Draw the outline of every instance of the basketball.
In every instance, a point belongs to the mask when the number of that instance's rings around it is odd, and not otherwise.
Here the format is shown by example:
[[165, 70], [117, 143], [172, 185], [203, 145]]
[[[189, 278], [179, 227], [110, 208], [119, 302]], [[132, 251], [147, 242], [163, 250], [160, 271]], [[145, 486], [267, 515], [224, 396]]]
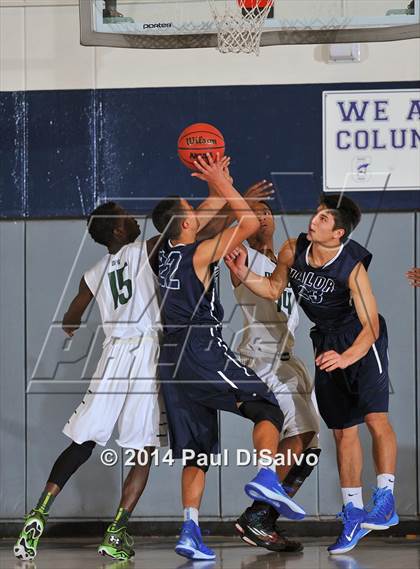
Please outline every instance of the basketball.
[[256, 7], [261, 8], [265, 8], [268, 4], [272, 4], [272, 0], [238, 0], [238, 4], [243, 7], [249, 10], [256, 8]]
[[178, 139], [178, 154], [182, 163], [190, 169], [195, 170], [194, 162], [199, 155], [204, 155], [209, 152], [215, 161], [217, 152], [220, 158], [224, 155], [225, 147], [225, 142], [222, 133], [215, 127], [206, 123], [195, 123], [185, 128], [180, 135]]
[[251, 14], [257, 15], [266, 14], [266, 19], [272, 19], [274, 15], [274, 5], [273, 0], [237, 0], [238, 5], [242, 10], [242, 15], [247, 17]]

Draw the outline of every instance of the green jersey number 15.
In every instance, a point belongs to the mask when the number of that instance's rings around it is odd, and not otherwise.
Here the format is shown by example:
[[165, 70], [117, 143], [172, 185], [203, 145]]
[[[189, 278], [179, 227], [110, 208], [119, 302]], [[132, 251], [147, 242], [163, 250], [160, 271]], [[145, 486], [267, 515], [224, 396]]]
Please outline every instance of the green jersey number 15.
[[108, 273], [109, 280], [114, 302], [114, 309], [117, 309], [119, 304], [124, 305], [131, 299], [133, 291], [132, 288], [132, 283], [131, 279], [124, 279], [124, 270], [128, 265], [126, 262], [123, 267], [112, 272]]

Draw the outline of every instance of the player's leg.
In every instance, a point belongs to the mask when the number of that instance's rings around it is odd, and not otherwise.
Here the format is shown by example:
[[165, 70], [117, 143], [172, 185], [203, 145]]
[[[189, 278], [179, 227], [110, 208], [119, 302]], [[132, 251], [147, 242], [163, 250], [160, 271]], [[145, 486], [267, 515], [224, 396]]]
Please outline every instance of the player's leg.
[[254, 371], [242, 363], [229, 348], [222, 338], [215, 336], [216, 342], [210, 336], [212, 351], [208, 350], [209, 338], [203, 344], [206, 349], [206, 360], [195, 361], [202, 377], [208, 378], [209, 393], [203, 401], [206, 406], [239, 414], [249, 419], [254, 423], [253, 438], [254, 447], [258, 457], [258, 466], [259, 470], [257, 476], [245, 486], [245, 491], [249, 497], [271, 504], [280, 513], [291, 519], [302, 519], [305, 514], [304, 510], [289, 498], [283, 489], [275, 471], [275, 459], [283, 426], [284, 417], [274, 394]]
[[372, 450], [377, 476], [377, 487], [374, 492], [373, 497], [373, 507], [369, 513], [366, 520], [363, 524], [363, 528], [374, 530], [383, 530], [400, 523], [396, 510], [394, 497], [393, 493], [394, 489], [396, 462], [397, 456], [397, 445], [396, 436], [388, 417], [387, 413], [371, 413], [365, 416], [365, 421], [372, 438]]
[[156, 377], [157, 360], [159, 349], [157, 339], [150, 335], [139, 338], [134, 338], [124, 341], [125, 349], [129, 352], [119, 366], [121, 377], [129, 378], [128, 392], [118, 418], [118, 427], [119, 435], [116, 442], [124, 449], [137, 449], [133, 458], [134, 463], [124, 482], [121, 499], [114, 519], [105, 532], [104, 538], [98, 549], [98, 553], [122, 560], [131, 558], [135, 553], [133, 548], [134, 540], [128, 533], [127, 526], [131, 515], [145, 489], [149, 476], [153, 450], [166, 444], [166, 429], [165, 412]]
[[362, 380], [367, 387], [362, 394], [365, 412], [364, 419], [371, 434], [373, 455], [377, 477], [377, 485], [372, 498], [373, 508], [368, 512], [367, 519], [363, 526], [369, 529], [386, 529], [391, 526], [398, 524], [399, 520], [395, 507], [394, 488], [397, 453], [397, 444], [396, 437], [388, 417], [389, 396], [388, 353], [388, 342], [386, 321], [380, 316], [380, 336], [365, 357], [365, 376]]
[[[283, 488], [276, 473], [275, 458], [280, 440], [284, 417], [273, 395], [273, 403], [266, 399], [247, 401], [242, 402], [239, 408], [242, 415], [254, 422], [253, 441], [258, 457], [258, 475], [244, 487], [247, 495], [255, 500], [261, 501], [271, 505], [281, 514], [290, 519], [303, 519], [305, 511], [289, 497]], [[267, 389], [260, 379], [262, 385]], [[261, 394], [265, 392], [262, 388]]]
[[[125, 401], [125, 393], [128, 383], [122, 379], [121, 363], [124, 359], [124, 348], [110, 340], [104, 348], [88, 390], [80, 404], [65, 425], [63, 432], [73, 441], [68, 448], [63, 451], [56, 461], [51, 472], [47, 485], [37, 505], [44, 504], [41, 513], [34, 507], [35, 513], [39, 518], [32, 526], [31, 521], [33, 517], [32, 511], [26, 516], [24, 527], [15, 546], [14, 551], [17, 557], [30, 559], [36, 555], [38, 542], [44, 530], [49, 511], [55, 498], [68, 480], [90, 456], [96, 443], [104, 446], [111, 435]], [[31, 531], [29, 539], [25, 538], [27, 525]], [[25, 552], [25, 544], [29, 546]]]
[[[318, 449], [319, 415], [312, 400], [313, 388], [313, 381], [305, 365], [292, 354], [289, 360], [281, 361], [276, 371], [274, 392], [284, 415], [284, 425], [279, 450], [287, 459], [284, 464], [280, 464], [277, 468], [277, 472], [284, 485], [288, 474], [296, 467], [299, 471], [299, 464], [295, 464], [295, 457], [298, 457], [311, 446]], [[296, 477], [295, 481], [288, 491], [289, 495], [294, 495], [298, 488]]]
[[[304, 548], [301, 543], [295, 540], [290, 540], [284, 535], [284, 531], [275, 526], [279, 515], [278, 511], [270, 504], [255, 500], [241, 515], [236, 522], [235, 526], [242, 540], [251, 545], [263, 547], [271, 551], [284, 552], [295, 552], [300, 551]], [[289, 497], [294, 495], [310, 472], [305, 472], [303, 468], [303, 463], [280, 466], [276, 467], [277, 475]], [[291, 453], [296, 453], [296, 457], [301, 455], [313, 439], [314, 431], [296, 435], [280, 441], [278, 453], [286, 457]], [[309, 471], [313, 470], [312, 466]]]
[[295, 463], [290, 470], [283, 482], [283, 487], [290, 497], [294, 496], [300, 488], [304, 482], [311, 474], [318, 463], [321, 452], [321, 448], [309, 446], [304, 450], [299, 458], [300, 459], [299, 463]]
[[[345, 553], [353, 549], [357, 544], [370, 530], [361, 527], [367, 515], [363, 505], [361, 475], [363, 463], [363, 455], [359, 437], [358, 426], [364, 422], [363, 398], [361, 394], [365, 387], [364, 367], [359, 362], [354, 366], [350, 366], [344, 370], [338, 369], [331, 372], [322, 371], [317, 365], [315, 375], [315, 388], [316, 398], [320, 414], [329, 429], [333, 431], [336, 447], [337, 463], [343, 500], [343, 509], [338, 515], [343, 524], [342, 529], [334, 544], [328, 547], [329, 553], [334, 555]], [[329, 350], [334, 350], [341, 354], [353, 343], [360, 331], [358, 324], [345, 327], [342, 331], [329, 334], [314, 328], [311, 333], [315, 354], [319, 354]]]
[[[294, 540], [290, 540], [284, 535], [284, 531], [275, 526], [279, 515], [275, 507], [260, 501], [255, 501], [241, 514], [236, 523], [236, 527], [242, 539], [248, 544], [265, 548], [272, 551], [285, 552], [293, 552], [300, 551], [304, 548], [301, 543]], [[308, 465], [305, 460], [305, 450], [313, 439], [314, 432], [310, 431], [301, 435], [296, 435], [280, 441], [278, 452], [287, 458], [289, 452], [295, 452], [297, 456], [303, 454], [301, 462], [287, 467], [287, 469], [277, 466], [276, 471], [285, 491], [292, 498], [304, 481], [312, 471], [315, 465]], [[310, 449], [317, 455], [320, 449]], [[282, 478], [279, 471], [287, 474]]]
[[261, 417], [258, 421], [258, 418], [254, 419], [253, 415], [249, 413], [247, 404], [245, 402], [245, 407], [242, 407], [244, 415], [254, 421], [256, 420], [253, 430], [252, 436], [253, 440], [253, 445], [260, 458], [263, 451], [267, 451], [271, 456], [275, 456], [278, 448], [280, 433], [277, 424], [269, 419], [265, 419], [262, 414], [263, 412], [262, 406], [267, 407], [270, 405], [265, 402], [261, 402]]
[[[277, 466], [276, 470], [279, 477], [284, 483], [292, 469], [296, 464], [296, 458], [300, 459], [305, 450], [309, 448], [310, 443], [313, 439], [316, 431], [310, 431], [290, 436], [281, 440], [277, 452], [285, 457], [285, 461]], [[291, 457], [291, 461], [287, 460], [287, 457]], [[297, 490], [296, 488], [293, 492], [294, 495]]]
[[98, 553], [102, 555], [106, 555], [115, 559], [123, 560], [130, 559], [135, 553], [133, 548], [134, 541], [127, 531], [127, 524], [132, 513], [144, 491], [149, 477], [153, 447], [147, 447], [141, 451], [142, 460], [137, 462], [131, 468], [124, 482], [121, 499], [117, 512], [113, 521], [106, 531], [102, 542], [98, 549]]
[[[276, 467], [277, 474], [287, 494], [292, 498], [314, 468], [320, 449], [312, 448], [314, 455], [307, 464], [305, 455], [301, 456], [311, 445], [318, 446], [319, 417], [311, 398], [313, 383], [303, 363], [293, 356], [289, 360], [276, 363], [275, 359], [266, 356], [262, 358], [243, 358], [243, 363], [249, 365], [270, 388], [275, 395], [284, 417], [282, 437], [277, 453], [285, 458]], [[286, 538], [282, 529], [275, 526], [279, 513], [271, 506], [262, 502], [256, 501], [237, 519], [236, 526], [242, 539], [248, 543], [276, 551], [299, 551], [304, 548], [300, 543]], [[299, 457], [298, 464], [294, 464], [293, 457]]]
[[385, 473], [395, 474], [397, 453], [397, 445], [396, 436], [392, 426], [389, 421], [387, 413], [372, 413], [365, 416], [365, 421], [372, 438], [372, 447], [373, 457], [376, 469], [378, 475]]
[[[276, 468], [280, 480], [284, 482], [288, 474], [294, 468], [294, 457], [298, 457], [311, 446], [318, 447], [319, 417], [312, 400], [313, 382], [305, 365], [299, 359], [292, 355], [284, 362], [268, 356], [256, 358], [242, 357], [242, 362], [250, 367], [272, 391], [284, 416], [283, 431], [277, 452], [285, 457], [283, 462], [279, 462]], [[293, 487], [293, 494], [297, 492], [298, 487], [294, 482]]]
[[24, 524], [14, 548], [14, 553], [17, 558], [23, 560], [33, 560], [37, 553], [37, 548], [39, 540], [44, 530], [50, 511], [55, 499], [71, 476], [88, 460], [91, 455], [96, 443], [93, 441], [87, 441], [80, 445], [74, 442], [61, 453], [54, 465], [49, 476], [48, 481], [37, 503], [25, 518]]
[[360, 525], [366, 520], [366, 513], [363, 504], [361, 477], [363, 462], [363, 456], [359, 436], [358, 425], [363, 423], [363, 414], [359, 408], [359, 395], [351, 391], [351, 385], [346, 376], [341, 370], [330, 374], [321, 371], [317, 368], [315, 381], [317, 400], [321, 416], [329, 428], [333, 431], [336, 448], [337, 463], [343, 500], [343, 509], [338, 515], [343, 524], [342, 529], [334, 544], [328, 547], [329, 554], [343, 554], [354, 548], [357, 544], [369, 531]]
[[196, 466], [194, 459], [184, 466], [182, 477], [182, 498], [184, 514], [184, 520], [179, 539], [175, 548], [175, 550], [178, 554], [193, 560], [211, 560], [216, 558], [214, 552], [203, 543], [199, 523], [199, 511], [205, 487], [205, 480], [208, 467]]
[[[273, 551], [283, 551], [287, 552], [300, 551], [304, 548], [300, 542], [288, 539], [284, 534], [284, 530], [276, 526], [279, 515], [274, 506], [258, 501], [254, 501], [237, 520], [236, 526], [243, 540], [252, 545], [263, 547]], [[294, 496], [305, 480], [314, 469], [320, 452], [320, 448], [307, 448], [314, 438], [314, 430], [280, 440], [278, 452], [286, 457], [293, 453], [300, 459], [298, 463], [284, 466], [276, 466], [277, 474], [282, 483], [284, 489], [290, 498]], [[307, 454], [312, 454], [311, 460], [306, 462]]]
[[[245, 486], [245, 492], [250, 496], [257, 499], [261, 495], [261, 501], [270, 503], [279, 510], [284, 510], [290, 517], [301, 516], [303, 511], [299, 506], [289, 501], [282, 489], [275, 471], [275, 464], [273, 459], [277, 452], [284, 420], [283, 414], [274, 395], [252, 369], [243, 364], [229, 348], [222, 338], [218, 337], [213, 345], [213, 350], [209, 362], [211, 385], [216, 393], [213, 400], [208, 399], [205, 405], [212, 405], [216, 408], [240, 414], [253, 422], [254, 426], [252, 437], [254, 447], [257, 453], [259, 471], [257, 477]], [[236, 405], [231, 405], [236, 399]]]
[[337, 459], [343, 502], [343, 507], [342, 511], [339, 515], [343, 523], [343, 528], [335, 543], [327, 548], [330, 554], [340, 554], [348, 552], [355, 547], [360, 539], [370, 532], [368, 529], [363, 529], [362, 524], [366, 518], [363, 502], [361, 477], [363, 464], [363, 454], [359, 436], [358, 425], [346, 428], [333, 430], [336, 447]]
[[361, 491], [361, 478], [363, 463], [363, 454], [359, 436], [358, 424], [352, 427], [341, 429], [334, 429], [333, 431], [336, 448], [337, 463], [338, 467], [341, 486], [342, 489], [349, 488], [356, 488]]
[[[184, 463], [182, 478], [182, 500], [184, 519], [179, 539], [174, 550], [179, 554], [193, 560], [211, 560], [215, 558], [214, 552], [203, 543], [199, 522], [199, 510], [205, 486], [205, 477], [208, 467], [198, 464], [198, 454], [208, 456], [219, 451], [217, 410], [203, 405], [195, 401], [195, 397], [201, 396], [206, 386], [206, 374], [207, 368], [201, 369], [200, 364], [203, 359], [202, 354], [204, 350], [199, 346], [190, 347], [190, 342], [195, 338], [189, 335], [187, 329], [170, 335], [162, 342], [159, 359], [159, 371], [166, 410], [170, 443], [173, 459], [185, 458], [184, 451], [193, 451], [195, 456]], [[195, 360], [198, 355], [197, 365]]]
[[196, 510], [197, 514], [193, 511], [189, 512], [198, 525], [198, 511], [200, 508], [205, 486], [206, 470], [192, 464], [191, 465], [187, 465], [183, 468], [182, 477], [182, 501], [184, 509]]

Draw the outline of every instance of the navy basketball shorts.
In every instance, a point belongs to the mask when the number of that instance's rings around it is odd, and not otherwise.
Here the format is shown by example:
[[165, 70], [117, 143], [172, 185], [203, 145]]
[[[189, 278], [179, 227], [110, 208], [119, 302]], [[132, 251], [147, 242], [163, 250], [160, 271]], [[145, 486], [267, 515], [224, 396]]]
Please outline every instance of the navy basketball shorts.
[[182, 458], [182, 450], [189, 449], [197, 453], [215, 454], [220, 452], [217, 411], [222, 409], [242, 416], [237, 406], [238, 402], [265, 400], [278, 407], [276, 398], [266, 385], [253, 371], [238, 360], [222, 339], [220, 331], [215, 328], [205, 327], [189, 327], [183, 330], [164, 335], [161, 346], [158, 370], [166, 408], [171, 447], [174, 458]]
[[[378, 339], [372, 346], [366, 356], [345, 369], [337, 369], [331, 372], [327, 372], [316, 367], [315, 378], [315, 392], [320, 414], [329, 429], [344, 429], [363, 423], [367, 414], [372, 413], [387, 412], [389, 404], [388, 347], [388, 340], [386, 323], [382, 316], [379, 316], [380, 326], [380, 334]], [[310, 330], [316, 358], [321, 353], [331, 350], [342, 353], [352, 345], [362, 328], [359, 320], [335, 331], [322, 331], [315, 327]]]

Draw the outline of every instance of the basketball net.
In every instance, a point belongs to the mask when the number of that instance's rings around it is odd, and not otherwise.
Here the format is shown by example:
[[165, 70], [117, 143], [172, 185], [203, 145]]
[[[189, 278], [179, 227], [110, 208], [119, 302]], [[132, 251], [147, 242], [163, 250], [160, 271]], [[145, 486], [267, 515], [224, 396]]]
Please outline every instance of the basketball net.
[[218, 40], [218, 48], [221, 53], [250, 53], [259, 54], [261, 37], [263, 27], [269, 12], [273, 5], [274, 0], [234, 0], [231, 2], [225, 2], [218, 0], [209, 0], [210, 5], [215, 24], [217, 28]]

